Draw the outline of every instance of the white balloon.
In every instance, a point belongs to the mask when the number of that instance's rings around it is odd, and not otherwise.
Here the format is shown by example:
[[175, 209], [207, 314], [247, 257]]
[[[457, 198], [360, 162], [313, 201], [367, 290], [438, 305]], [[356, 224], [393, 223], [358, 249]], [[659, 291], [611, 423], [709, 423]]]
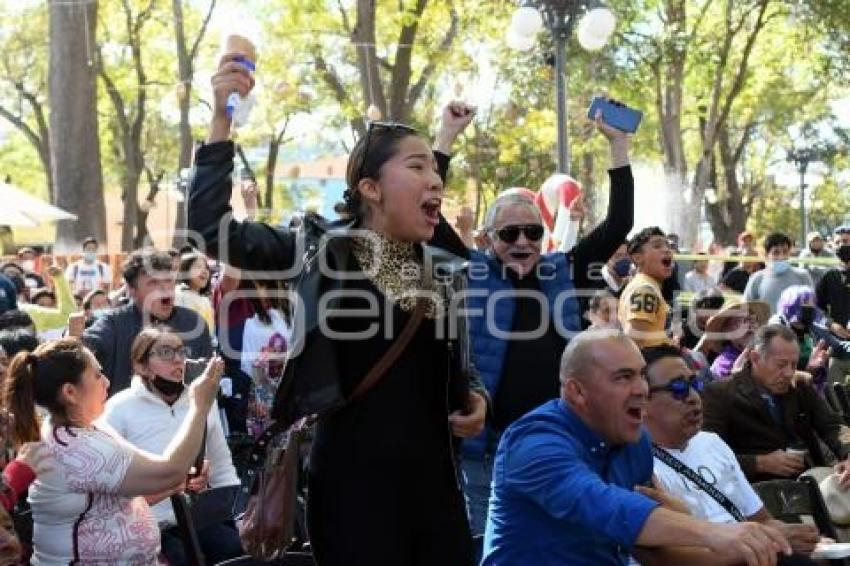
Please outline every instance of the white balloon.
[[542, 29], [543, 23], [542, 17], [540, 13], [536, 8], [530, 7], [520, 7], [514, 12], [511, 23], [511, 29], [516, 35], [524, 37], [530, 37], [536, 35]]
[[518, 35], [510, 28], [506, 36], [506, 44], [511, 48], [520, 51], [529, 51], [535, 44], [535, 38]]
[[608, 38], [614, 32], [616, 25], [616, 18], [613, 12], [606, 8], [596, 8], [587, 12], [583, 19], [591, 34], [596, 36]]
[[582, 19], [579, 23], [577, 31], [577, 36], [579, 43], [585, 50], [592, 51], [596, 51], [601, 49], [607, 44], [609, 37], [608, 35], [600, 35], [588, 24], [586, 19]]

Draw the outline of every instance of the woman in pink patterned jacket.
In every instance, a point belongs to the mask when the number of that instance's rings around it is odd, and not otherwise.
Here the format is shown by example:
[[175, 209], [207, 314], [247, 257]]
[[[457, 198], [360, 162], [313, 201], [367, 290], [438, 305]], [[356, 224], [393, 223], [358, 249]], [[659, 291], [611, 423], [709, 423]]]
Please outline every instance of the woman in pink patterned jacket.
[[[181, 487], [201, 444], [206, 416], [215, 397], [222, 369], [221, 359], [213, 360], [202, 377], [190, 386], [191, 407], [177, 434], [161, 457], [137, 450], [113, 433], [93, 424], [103, 411], [109, 384], [93, 354], [76, 339], [64, 339], [44, 344], [31, 353], [21, 352], [12, 360], [4, 393], [4, 405], [15, 416], [13, 433], [16, 444], [40, 440], [47, 446], [54, 465], [35, 480], [30, 491], [34, 522], [34, 564], [69, 564], [90, 563], [139, 565], [156, 564], [160, 539], [157, 525], [142, 495], [173, 491]], [[36, 404], [49, 412], [49, 417], [41, 426], [36, 416]]]

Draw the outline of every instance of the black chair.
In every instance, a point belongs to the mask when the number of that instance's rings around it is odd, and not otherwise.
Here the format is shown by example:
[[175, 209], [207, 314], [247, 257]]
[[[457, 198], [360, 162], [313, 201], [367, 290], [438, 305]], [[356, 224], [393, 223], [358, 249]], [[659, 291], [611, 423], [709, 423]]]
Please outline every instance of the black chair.
[[205, 559], [203, 555], [194, 525], [190, 506], [185, 495], [181, 493], [170, 496], [170, 498], [178, 528], [183, 542], [186, 559], [191, 566], [205, 566]]
[[269, 562], [257, 560], [249, 556], [244, 556], [219, 563], [215, 566], [309, 566], [315, 566], [315, 562], [311, 553], [295, 552], [289, 553], [284, 557]]
[[847, 386], [839, 383], [836, 383], [826, 388], [827, 392], [831, 391], [832, 395], [827, 395], [827, 399], [834, 397], [839, 407], [839, 411], [842, 415], [845, 424], [850, 424], [850, 395], [848, 395]]
[[[787, 523], [806, 524], [812, 524], [816, 526], [821, 534], [834, 540], [839, 540], [835, 526], [831, 521], [816, 478], [808, 476], [802, 476], [796, 480], [786, 479], [765, 481], [753, 483], [752, 486], [761, 499], [767, 509], [774, 518]], [[844, 560], [831, 560], [830, 564], [844, 564]]]

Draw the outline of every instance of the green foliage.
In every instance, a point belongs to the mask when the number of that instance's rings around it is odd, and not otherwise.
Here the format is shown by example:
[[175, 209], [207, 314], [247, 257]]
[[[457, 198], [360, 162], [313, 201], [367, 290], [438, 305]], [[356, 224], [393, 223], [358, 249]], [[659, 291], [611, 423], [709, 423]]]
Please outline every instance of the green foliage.
[[[341, 0], [255, 0], [251, 12], [264, 29], [256, 87], [258, 102], [250, 125], [239, 132], [239, 142], [256, 155], [270, 155], [272, 142], [279, 141], [277, 172], [290, 170], [283, 158], [300, 159], [308, 145], [334, 154], [347, 150], [354, 138], [352, 130], [374, 99], [392, 99], [394, 68], [411, 48], [409, 89], [426, 73], [419, 98], [406, 119], [424, 132], [435, 133], [442, 105], [452, 96], [475, 97], [480, 105], [478, 118], [459, 142], [448, 189], [450, 197], [475, 205], [480, 216], [498, 192], [513, 185], [537, 189], [555, 169], [556, 126], [551, 39], [544, 29], [530, 52], [508, 50], [504, 39], [515, 3], [473, 0], [428, 0], [419, 18], [413, 0], [376, 0], [375, 46], [355, 42], [356, 2]], [[606, 3], [618, 16], [618, 29], [610, 45], [598, 52], [586, 53], [572, 37], [568, 47], [568, 122], [572, 173], [583, 183], [597, 219], [607, 193], [608, 144], [586, 127], [585, 111], [593, 95], [604, 93], [644, 111], [644, 121], [631, 147], [634, 161], [663, 162], [653, 66], [684, 55], [682, 133], [690, 175], [703, 150], [700, 126], [714, 83], [726, 1], [685, 0], [685, 30], [662, 24], [670, 0], [612, 0]], [[796, 200], [794, 190], [774, 187], [768, 178], [789, 143], [788, 127], [827, 116], [830, 102], [846, 96], [849, 14], [844, 0], [814, 0], [802, 3], [771, 0], [770, 20], [754, 46], [744, 84], [729, 112], [728, 131], [733, 147], [747, 134], [740, 161], [733, 170], [747, 203], [754, 203], [749, 227], [762, 231], [774, 226], [796, 234], [799, 214], [788, 204]], [[135, 70], [122, 0], [101, 1], [97, 33], [105, 70], [117, 87], [128, 122], [136, 116], [135, 102], [144, 94], [146, 113], [139, 141], [145, 165], [173, 180], [178, 162], [177, 89], [178, 77], [170, 1], [160, 0], [126, 0], [135, 16], [150, 6], [151, 16], [140, 29], [141, 61], [146, 74], [141, 85]], [[47, 56], [47, 5], [5, 3], [0, 8], [0, 107], [13, 109], [30, 127], [35, 125], [31, 107], [21, 104], [14, 77], [46, 104]], [[117, 190], [127, 172], [128, 148], [122, 142], [120, 118], [101, 81], [98, 102], [104, 174], [108, 190]], [[12, 130], [0, 150], [0, 174], [9, 173], [17, 184], [44, 194], [47, 179], [34, 149], [22, 134]], [[827, 230], [847, 207], [847, 191], [838, 180], [847, 163], [839, 160], [813, 196], [811, 224]], [[744, 49], [743, 34], [735, 38], [720, 92], [727, 93]], [[183, 6], [188, 37], [195, 37], [207, 2], [185, 2]], [[271, 188], [275, 213], [292, 205], [292, 189], [278, 178]], [[293, 121], [306, 115], [321, 129], [321, 139], [304, 139], [293, 128]], [[734, 3], [733, 15], [749, 30], [753, 0]], [[196, 68], [208, 68], [218, 44], [209, 38], [203, 44]], [[727, 173], [718, 164], [716, 196], [722, 202], [729, 197]], [[204, 76], [195, 76], [192, 107], [207, 91]], [[259, 158], [254, 166], [262, 184], [271, 162]], [[417, 27], [411, 45], [400, 45], [402, 28]], [[447, 50], [440, 45], [454, 24], [457, 34]], [[193, 122], [193, 137], [203, 138], [206, 125]], [[366, 70], [365, 62], [378, 62], [375, 70]], [[329, 76], [339, 81], [335, 90]]]
[[42, 198], [47, 198], [47, 190], [46, 175], [40, 163], [39, 158], [33, 146], [19, 132], [13, 131], [0, 147], [0, 181], [4, 181], [8, 177], [14, 185]]

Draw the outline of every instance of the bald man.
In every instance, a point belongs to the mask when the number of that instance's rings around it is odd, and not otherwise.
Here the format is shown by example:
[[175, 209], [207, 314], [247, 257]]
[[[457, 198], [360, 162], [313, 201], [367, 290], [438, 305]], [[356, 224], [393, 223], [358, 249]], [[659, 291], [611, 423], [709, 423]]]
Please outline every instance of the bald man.
[[[583, 332], [571, 341], [563, 353], [560, 372], [561, 395], [518, 420], [504, 432], [494, 464], [493, 491], [486, 530], [482, 565], [573, 565], [626, 564], [636, 546], [649, 548], [649, 552], [635, 554], [649, 564], [664, 550], [675, 551], [674, 545], [699, 548], [682, 551], [699, 554], [710, 564], [775, 564], [777, 552], [791, 553], [788, 541], [775, 529], [754, 523], [711, 524], [665, 508], [656, 500], [634, 491], [635, 486], [650, 482], [653, 468], [650, 440], [642, 425], [648, 397], [643, 358], [634, 343], [620, 331], [598, 330]], [[700, 556], [667, 554], [662, 562], [696, 564]]]

